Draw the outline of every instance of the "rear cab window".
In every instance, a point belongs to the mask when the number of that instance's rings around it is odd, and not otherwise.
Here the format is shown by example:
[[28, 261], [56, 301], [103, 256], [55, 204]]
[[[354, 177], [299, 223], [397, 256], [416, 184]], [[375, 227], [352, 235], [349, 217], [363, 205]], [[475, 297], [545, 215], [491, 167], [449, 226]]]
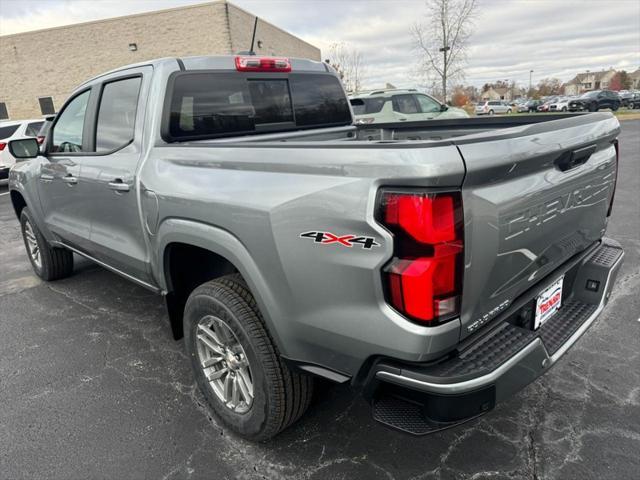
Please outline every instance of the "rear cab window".
[[175, 72], [169, 82], [163, 122], [163, 138], [168, 141], [183, 141], [273, 132], [295, 131], [301, 129], [348, 125], [352, 123], [351, 110], [339, 80], [331, 74], [307, 74], [303, 73], [277, 74], [201, 71], [191, 72]]

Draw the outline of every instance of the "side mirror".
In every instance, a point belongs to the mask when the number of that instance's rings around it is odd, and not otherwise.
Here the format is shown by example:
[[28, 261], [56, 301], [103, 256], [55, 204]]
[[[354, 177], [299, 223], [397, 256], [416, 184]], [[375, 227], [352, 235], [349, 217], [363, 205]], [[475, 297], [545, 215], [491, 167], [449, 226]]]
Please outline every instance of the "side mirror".
[[447, 111], [449, 107], [445, 104], [441, 104], [440, 109], [441, 112], [443, 112]]
[[8, 143], [8, 148], [10, 153], [17, 159], [27, 159], [36, 158], [39, 153], [39, 145], [36, 138], [22, 138], [24, 139], [13, 140]]

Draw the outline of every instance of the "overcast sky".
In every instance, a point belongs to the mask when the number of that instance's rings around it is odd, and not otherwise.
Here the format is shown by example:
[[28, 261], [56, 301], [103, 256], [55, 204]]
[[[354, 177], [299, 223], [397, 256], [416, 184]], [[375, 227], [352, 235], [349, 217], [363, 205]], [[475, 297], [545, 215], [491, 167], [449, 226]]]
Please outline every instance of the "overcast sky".
[[[523, 86], [528, 86], [530, 69], [534, 69], [533, 84], [545, 77], [557, 77], [566, 82], [580, 71], [605, 69], [611, 67], [633, 71], [640, 67], [640, 0], [479, 0], [480, 6], [469, 48], [465, 82], [478, 86], [496, 80], [514, 80]], [[344, 41], [361, 51], [368, 66], [364, 85], [373, 88], [383, 86], [387, 81], [401, 87], [416, 85], [415, 69], [416, 55], [412, 48], [411, 26], [425, 14], [424, 0], [231, 0], [237, 5], [297, 35], [322, 49], [324, 58], [331, 42]], [[202, 2], [194, 0], [0, 0], [0, 35], [8, 34]]]

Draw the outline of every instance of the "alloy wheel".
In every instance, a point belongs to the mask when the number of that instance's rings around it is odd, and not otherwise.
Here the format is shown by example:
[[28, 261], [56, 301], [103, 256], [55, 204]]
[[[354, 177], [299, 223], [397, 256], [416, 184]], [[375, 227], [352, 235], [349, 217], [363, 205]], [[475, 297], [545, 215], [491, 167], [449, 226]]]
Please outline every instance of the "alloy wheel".
[[243, 414], [250, 410], [254, 399], [253, 380], [250, 364], [246, 354], [238, 339], [231, 329], [224, 321], [217, 317], [209, 315], [201, 319], [198, 324], [196, 338], [198, 357], [202, 371], [210, 387], [221, 402], [233, 412]]
[[35, 234], [31, 225], [29, 221], [26, 221], [24, 225], [24, 233], [26, 240], [28, 253], [31, 259], [39, 270], [42, 266], [41, 252]]

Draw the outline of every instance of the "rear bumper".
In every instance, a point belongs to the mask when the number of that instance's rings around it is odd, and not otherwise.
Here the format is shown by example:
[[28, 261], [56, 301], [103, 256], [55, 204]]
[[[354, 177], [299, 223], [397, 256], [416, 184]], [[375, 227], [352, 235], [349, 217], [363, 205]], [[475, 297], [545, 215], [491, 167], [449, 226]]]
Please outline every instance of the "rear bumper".
[[[395, 363], [391, 361], [381, 361], [373, 366], [364, 394], [371, 400], [375, 419], [389, 426], [411, 433], [420, 435], [457, 425], [483, 414], [492, 409], [496, 403], [511, 396], [548, 370], [584, 333], [594, 322], [606, 305], [622, 261], [624, 254], [619, 244], [611, 240], [605, 241], [576, 266], [571, 291], [558, 312], [536, 332], [502, 320], [455, 355], [439, 363], [428, 365]], [[593, 291], [594, 282], [598, 284], [597, 291]]]

